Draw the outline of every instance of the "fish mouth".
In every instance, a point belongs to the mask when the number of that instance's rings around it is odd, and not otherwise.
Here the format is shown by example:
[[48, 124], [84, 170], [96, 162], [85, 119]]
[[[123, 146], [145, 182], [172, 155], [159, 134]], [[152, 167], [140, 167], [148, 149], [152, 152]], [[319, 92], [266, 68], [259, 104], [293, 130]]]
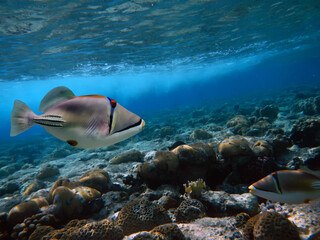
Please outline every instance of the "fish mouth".
[[143, 120], [142, 119], [143, 124], [142, 122], [142, 131], [144, 129], [145, 125], [145, 121]]
[[253, 196], [256, 192], [256, 188], [252, 185], [251, 185], [247, 188], [249, 189], [249, 193], [253, 194]]

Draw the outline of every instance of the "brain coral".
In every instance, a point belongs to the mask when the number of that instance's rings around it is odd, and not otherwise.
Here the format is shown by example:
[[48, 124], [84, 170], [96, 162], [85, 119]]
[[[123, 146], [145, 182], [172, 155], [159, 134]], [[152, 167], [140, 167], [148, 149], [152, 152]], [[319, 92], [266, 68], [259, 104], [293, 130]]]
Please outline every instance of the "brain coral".
[[54, 191], [52, 195], [53, 201], [52, 205], [50, 207], [50, 211], [48, 211], [54, 214], [54, 215], [61, 219], [66, 218], [70, 219], [80, 215], [82, 213], [83, 209], [83, 205], [79, 196], [70, 189], [69, 188], [62, 186], [58, 186]]
[[142, 198], [142, 199], [134, 201], [128, 204], [121, 209], [117, 218], [117, 222], [120, 227], [123, 231], [125, 235], [128, 235], [136, 232], [143, 231], [148, 231], [157, 226], [163, 224], [172, 222], [166, 210], [159, 205], [146, 199]]
[[21, 203], [11, 209], [8, 215], [8, 223], [12, 226], [16, 225], [18, 223], [23, 222], [24, 219], [33, 215], [39, 212], [41, 207], [46, 206], [48, 206], [48, 202], [43, 198], [36, 198], [38, 199], [33, 199], [27, 202]]
[[95, 169], [90, 171], [89, 171], [80, 178], [79, 181], [80, 185], [90, 187], [95, 189], [101, 192], [101, 193], [105, 193], [108, 189], [109, 184], [110, 182], [110, 178], [108, 174], [105, 170], [101, 169]]
[[285, 239], [296, 240], [300, 240], [299, 233], [297, 228], [294, 224], [281, 214], [274, 212], [266, 212], [257, 215], [250, 219], [244, 227], [243, 234], [244, 240], [281, 240]]
[[138, 167], [138, 174], [142, 177], [149, 187], [156, 187], [164, 183], [171, 183], [176, 181], [177, 173], [179, 165], [179, 161], [176, 155], [172, 152], [162, 150], [164, 151], [158, 151], [155, 155], [154, 160], [149, 161], [142, 164]]

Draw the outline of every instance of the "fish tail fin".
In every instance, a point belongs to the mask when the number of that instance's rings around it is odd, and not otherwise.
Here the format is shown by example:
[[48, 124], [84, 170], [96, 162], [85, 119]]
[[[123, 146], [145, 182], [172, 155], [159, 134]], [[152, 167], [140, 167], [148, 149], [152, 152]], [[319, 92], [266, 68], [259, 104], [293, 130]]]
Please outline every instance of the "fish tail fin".
[[36, 116], [33, 112], [26, 104], [21, 101], [17, 100], [15, 100], [13, 108], [11, 115], [11, 129], [10, 136], [15, 136], [25, 131], [35, 124], [32, 119]]

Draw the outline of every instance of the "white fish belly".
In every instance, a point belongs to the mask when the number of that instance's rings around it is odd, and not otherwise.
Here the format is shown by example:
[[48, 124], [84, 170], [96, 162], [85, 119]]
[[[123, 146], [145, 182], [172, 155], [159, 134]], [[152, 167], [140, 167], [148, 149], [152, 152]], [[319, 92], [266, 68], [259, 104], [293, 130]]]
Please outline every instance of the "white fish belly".
[[44, 126], [45, 130], [57, 138], [65, 142], [71, 141], [72, 142], [76, 142], [76, 146], [75, 144], [74, 147], [81, 148], [97, 148], [102, 147], [109, 146], [124, 140], [133, 136], [140, 132], [143, 126], [139, 125], [128, 130], [110, 135], [100, 136], [102, 135], [95, 134], [85, 135], [83, 128], [79, 127], [62, 127], [60, 128]]
[[303, 192], [299, 191], [281, 194], [269, 192], [259, 191], [261, 190], [255, 190], [255, 195], [275, 202], [280, 202], [292, 204], [298, 204], [307, 202], [315, 200], [320, 198], [319, 192], [316, 191], [312, 192]]

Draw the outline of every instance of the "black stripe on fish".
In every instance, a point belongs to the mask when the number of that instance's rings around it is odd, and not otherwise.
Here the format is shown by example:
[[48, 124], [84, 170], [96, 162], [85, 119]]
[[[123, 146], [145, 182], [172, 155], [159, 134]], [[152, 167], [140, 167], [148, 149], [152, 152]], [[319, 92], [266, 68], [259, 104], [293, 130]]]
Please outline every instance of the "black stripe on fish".
[[49, 114], [44, 116], [46, 119], [47, 117], [50, 118], [50, 117], [57, 118], [62, 118], [62, 116], [60, 115]]
[[138, 122], [127, 127], [113, 133], [118, 133], [126, 130], [140, 125], [142, 121], [142, 120], [141, 118]]
[[109, 125], [109, 133], [110, 133], [112, 125], [114, 112], [117, 104], [115, 100], [111, 99], [108, 97], [109, 102], [111, 107], [110, 110]]
[[272, 178], [274, 182], [275, 186], [276, 189], [278, 193], [282, 194], [282, 189], [281, 191], [280, 183], [279, 181], [277, 172], [273, 172], [271, 175]]
[[38, 124], [46, 126], [55, 127], [63, 127], [65, 122], [60, 115], [46, 115], [38, 118], [34, 118], [33, 121]]

